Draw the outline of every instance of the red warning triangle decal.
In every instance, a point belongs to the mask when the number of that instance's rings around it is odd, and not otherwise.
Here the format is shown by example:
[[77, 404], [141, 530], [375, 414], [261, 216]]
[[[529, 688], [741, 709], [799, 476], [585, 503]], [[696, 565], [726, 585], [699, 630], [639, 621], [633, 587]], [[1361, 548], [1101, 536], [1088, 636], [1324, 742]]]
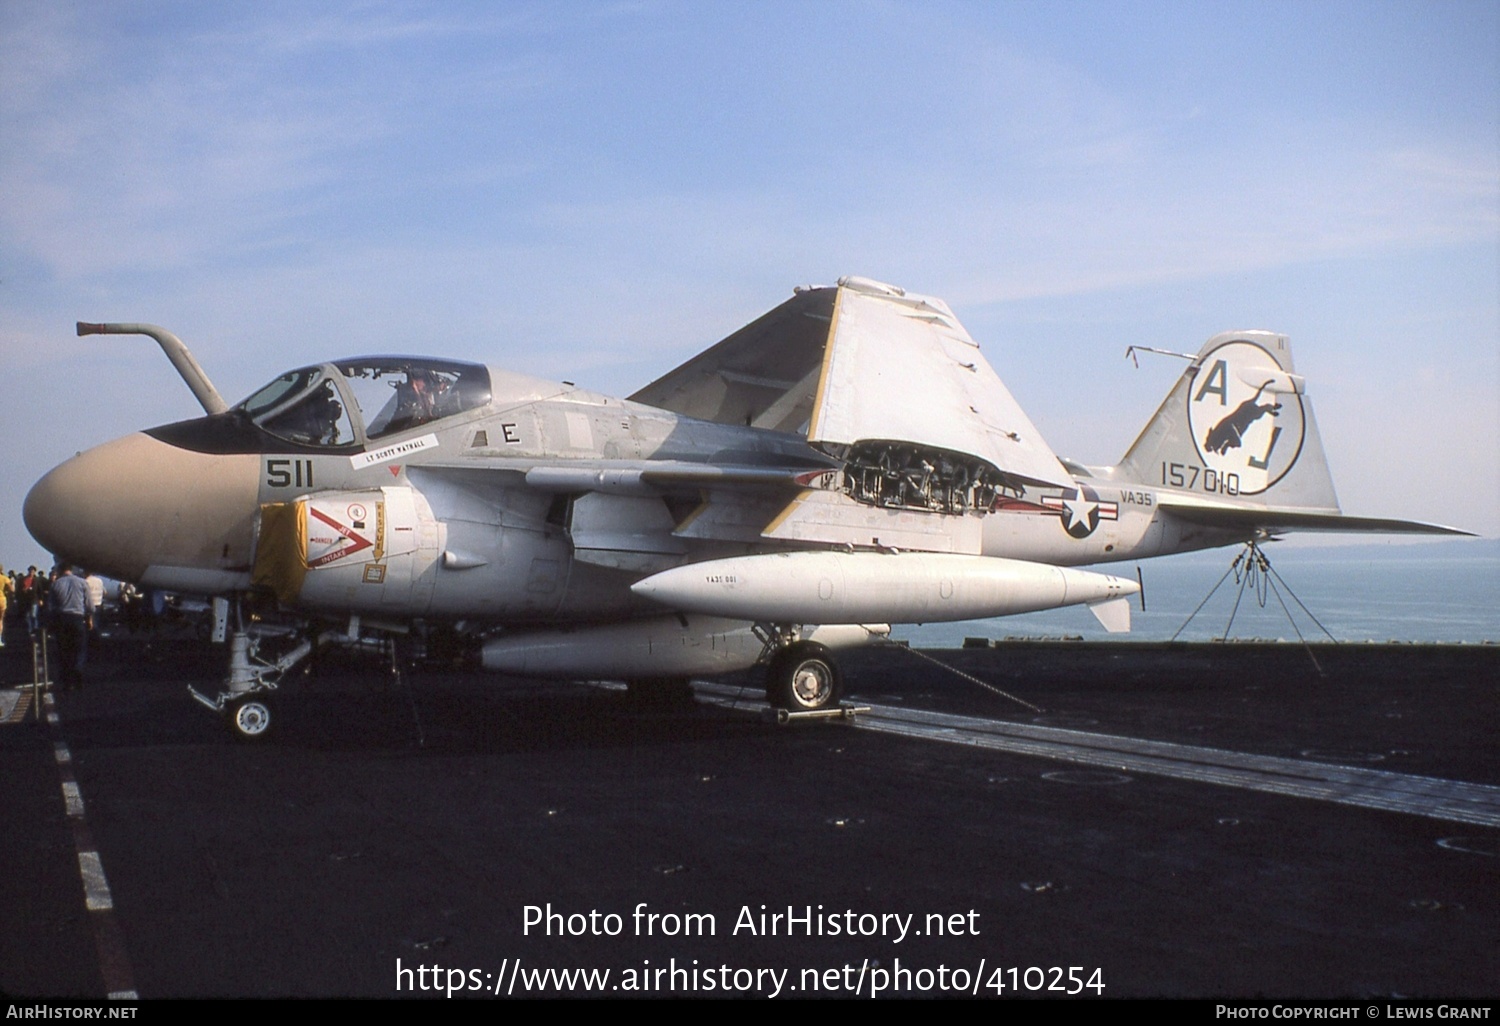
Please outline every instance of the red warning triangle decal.
[[308, 562], [309, 569], [316, 568], [347, 557], [373, 546], [372, 541], [354, 532], [354, 530], [336, 521], [315, 507], [309, 506], [308, 510], [310, 514], [330, 527], [350, 543]]

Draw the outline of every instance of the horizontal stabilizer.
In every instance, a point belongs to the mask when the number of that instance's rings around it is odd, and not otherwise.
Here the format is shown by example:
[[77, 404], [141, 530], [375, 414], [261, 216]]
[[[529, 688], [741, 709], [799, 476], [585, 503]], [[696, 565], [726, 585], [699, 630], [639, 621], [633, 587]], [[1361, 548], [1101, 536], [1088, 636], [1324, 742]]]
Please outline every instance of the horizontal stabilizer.
[[1157, 495], [1158, 506], [1176, 518], [1203, 526], [1245, 531], [1261, 529], [1271, 533], [1282, 530], [1366, 533], [1403, 533], [1472, 536], [1472, 532], [1441, 525], [1399, 519], [1347, 516], [1337, 512], [1324, 512], [1251, 505], [1234, 505], [1163, 492]]
[[1287, 373], [1278, 368], [1260, 364], [1236, 368], [1236, 377], [1246, 385], [1263, 393], [1285, 395], [1305, 393], [1305, 379], [1298, 375]]

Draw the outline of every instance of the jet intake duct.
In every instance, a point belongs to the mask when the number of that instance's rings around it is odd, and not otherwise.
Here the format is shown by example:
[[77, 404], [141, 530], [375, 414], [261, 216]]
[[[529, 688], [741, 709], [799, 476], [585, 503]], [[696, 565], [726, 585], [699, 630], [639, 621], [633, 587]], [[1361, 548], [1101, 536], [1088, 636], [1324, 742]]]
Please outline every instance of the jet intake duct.
[[252, 581], [254, 586], [272, 591], [283, 605], [293, 605], [299, 598], [308, 567], [305, 558], [307, 542], [306, 519], [306, 501], [262, 504], [258, 543]]
[[371, 490], [322, 492], [290, 502], [263, 504], [253, 580], [256, 585], [274, 591], [282, 604], [367, 613], [394, 612], [402, 616], [425, 610], [438, 560], [438, 527], [425, 500], [410, 487], [389, 487]]
[[697, 563], [660, 572], [632, 585], [635, 593], [683, 611], [775, 623], [940, 622], [1014, 614], [1077, 604], [1099, 605], [1139, 592], [1138, 582], [1108, 575], [1019, 560], [945, 553], [901, 553], [808, 551], [744, 556]]

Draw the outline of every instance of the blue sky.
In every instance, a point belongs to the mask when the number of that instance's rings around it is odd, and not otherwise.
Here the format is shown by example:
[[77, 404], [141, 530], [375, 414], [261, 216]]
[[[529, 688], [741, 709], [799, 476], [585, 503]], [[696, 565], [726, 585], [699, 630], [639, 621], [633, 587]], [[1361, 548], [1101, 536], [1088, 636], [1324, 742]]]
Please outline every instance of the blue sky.
[[1291, 334], [1346, 512], [1437, 520], [1500, 536], [1500, 9], [1490, 2], [1232, 3], [71, 3], [6, 0], [0, 9], [0, 346], [9, 395], [0, 412], [11, 499], [0, 508], [0, 563], [42, 561], [19, 519], [24, 490], [51, 465], [108, 437], [198, 413], [191, 396], [149, 340], [73, 337], [74, 320], [145, 320], [181, 334], [231, 402], [289, 367], [338, 355], [398, 351], [466, 357], [624, 395], [783, 300], [793, 285], [860, 273], [946, 298], [1056, 451], [1097, 464], [1118, 459], [1179, 371], [1172, 359], [1123, 360], [1129, 343], [1192, 351], [1217, 331], [1259, 326]]

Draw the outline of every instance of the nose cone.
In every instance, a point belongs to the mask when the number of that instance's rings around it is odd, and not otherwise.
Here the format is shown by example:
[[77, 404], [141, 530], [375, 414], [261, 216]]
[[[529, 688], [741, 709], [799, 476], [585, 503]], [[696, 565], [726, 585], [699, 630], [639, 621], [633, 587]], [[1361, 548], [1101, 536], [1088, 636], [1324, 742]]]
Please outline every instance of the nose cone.
[[258, 458], [251, 455], [217, 455], [187, 451], [143, 434], [132, 434], [81, 453], [52, 470], [31, 489], [22, 508], [25, 525], [37, 541], [61, 559], [119, 579], [149, 583], [147, 570], [158, 567], [214, 572], [215, 576], [246, 570], [250, 561], [257, 505]]

